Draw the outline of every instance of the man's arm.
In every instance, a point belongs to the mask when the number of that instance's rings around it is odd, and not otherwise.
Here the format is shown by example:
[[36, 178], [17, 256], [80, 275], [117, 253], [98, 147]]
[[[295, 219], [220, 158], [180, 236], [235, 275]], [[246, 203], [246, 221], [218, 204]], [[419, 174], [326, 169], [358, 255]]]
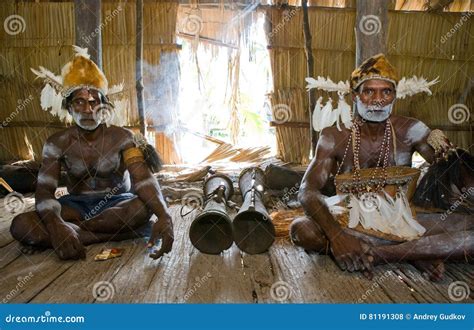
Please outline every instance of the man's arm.
[[303, 178], [298, 197], [307, 215], [319, 223], [329, 239], [339, 234], [341, 228], [334, 220], [326, 204], [320, 191], [325, 185], [329, 178], [330, 172], [334, 165], [335, 161], [333, 153], [334, 139], [328, 134], [325, 128], [321, 133], [316, 149], [315, 156], [311, 162]]
[[167, 208], [158, 182], [152, 174], [143, 158], [140, 154], [135, 154], [128, 152], [135, 147], [133, 140], [133, 132], [127, 131], [126, 141], [124, 145], [122, 155], [124, 155], [124, 160], [131, 177], [134, 189], [138, 196], [149, 209], [156, 215], [158, 219], [153, 226], [152, 233], [147, 246], [152, 247], [157, 239], [161, 237], [163, 240], [160, 250], [154, 252], [149, 256], [156, 259], [171, 251], [174, 239], [172, 219]]
[[50, 235], [52, 245], [58, 255], [62, 259], [72, 259], [85, 258], [85, 249], [79, 239], [77, 232], [63, 221], [61, 214], [61, 206], [55, 197], [55, 193], [60, 175], [60, 162], [61, 150], [51, 137], [46, 142], [43, 149], [42, 160], [42, 164], [39, 171], [35, 197], [36, 197], [36, 209], [41, 219]]
[[428, 163], [432, 164], [435, 159], [435, 153], [433, 148], [428, 144], [427, 140], [429, 135], [430, 135], [431, 131], [422, 121], [415, 120], [413, 125], [409, 129], [408, 136], [413, 136], [414, 140], [412, 141], [415, 152], [416, 150]]
[[307, 215], [319, 224], [328, 238], [331, 244], [331, 249], [338, 264], [342, 269], [346, 269], [350, 271], [359, 270], [367, 270], [366, 276], [371, 277], [372, 262], [373, 260], [367, 253], [369, 248], [358, 239], [351, 235], [346, 234], [331, 214], [324, 200], [320, 190], [326, 183], [336, 160], [334, 152], [334, 148], [336, 141], [333, 135], [329, 133], [330, 128], [322, 130], [316, 149], [315, 156], [308, 168], [303, 178], [298, 197]]

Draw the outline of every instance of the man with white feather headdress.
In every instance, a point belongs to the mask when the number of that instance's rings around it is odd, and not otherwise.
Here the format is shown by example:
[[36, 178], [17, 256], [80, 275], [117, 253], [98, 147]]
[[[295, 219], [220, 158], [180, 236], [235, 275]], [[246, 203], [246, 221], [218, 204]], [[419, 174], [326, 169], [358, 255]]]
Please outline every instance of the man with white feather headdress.
[[[338, 265], [344, 270], [361, 271], [370, 278], [373, 265], [390, 262], [409, 261], [429, 275], [432, 280], [441, 280], [444, 270], [443, 260], [472, 260], [474, 250], [473, 217], [458, 217], [454, 214], [446, 221], [430, 214], [416, 214], [411, 201], [419, 174], [419, 170], [411, 168], [412, 155], [416, 150], [429, 164], [455, 150], [441, 131], [437, 130], [432, 131], [418, 119], [394, 115], [392, 111], [395, 100], [421, 92], [431, 93], [429, 89], [437, 80], [429, 82], [422, 78], [399, 79], [395, 70], [382, 53], [365, 60], [352, 74], [350, 81], [336, 83], [324, 78], [307, 78], [308, 87], [338, 93], [339, 103], [334, 111], [331, 100], [322, 106], [322, 97], [318, 100], [313, 116], [313, 126], [320, 134], [314, 157], [302, 181], [299, 198], [307, 216], [293, 220], [290, 230], [292, 241], [308, 250], [331, 251]], [[337, 195], [328, 198], [319, 192], [330, 182], [333, 177]], [[353, 112], [343, 97], [350, 93], [354, 104]], [[460, 190], [474, 189], [472, 180], [466, 180]]]
[[[41, 94], [41, 107], [66, 121], [74, 121], [73, 125], [49, 137], [44, 145], [41, 164], [36, 187], [36, 211], [20, 214], [13, 219], [10, 230], [14, 238], [23, 243], [25, 252], [52, 247], [61, 259], [72, 259], [85, 258], [85, 245], [112, 240], [120, 240], [149, 235], [148, 247], [152, 248], [159, 237], [163, 239], [160, 249], [149, 254], [155, 259], [170, 251], [173, 243], [173, 225], [158, 183], [152, 173], [159, 170], [160, 162], [157, 153], [143, 138], [120, 126], [125, 101], [117, 98], [123, 86], [108, 87], [106, 76], [89, 57], [86, 49], [74, 46], [74, 58], [62, 68], [61, 75], [57, 76], [43, 67], [32, 71], [46, 82]], [[55, 195], [62, 169], [66, 172], [68, 194], [56, 199]], [[154, 224], [149, 219], [155, 213], [157, 220]]]

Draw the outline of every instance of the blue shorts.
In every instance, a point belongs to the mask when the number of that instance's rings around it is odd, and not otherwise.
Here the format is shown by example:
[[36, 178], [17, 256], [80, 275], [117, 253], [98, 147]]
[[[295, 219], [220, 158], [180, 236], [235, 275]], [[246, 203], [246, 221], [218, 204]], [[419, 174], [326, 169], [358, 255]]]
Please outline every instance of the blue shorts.
[[119, 203], [123, 201], [129, 200], [137, 196], [134, 194], [128, 192], [116, 195], [106, 194], [93, 194], [71, 195], [71, 194], [62, 196], [58, 200], [61, 205], [67, 206], [73, 208], [79, 212], [83, 220], [88, 220], [99, 214], [106, 209], [114, 206]]
[[[128, 192], [116, 195], [102, 194], [64, 195], [58, 199], [59, 203], [62, 205], [70, 207], [78, 211], [84, 221], [88, 220], [99, 214], [103, 211], [114, 206], [123, 201], [129, 200], [137, 196], [137, 195]], [[152, 224], [149, 220], [148, 223], [134, 231], [142, 237], [150, 237], [152, 228]]]

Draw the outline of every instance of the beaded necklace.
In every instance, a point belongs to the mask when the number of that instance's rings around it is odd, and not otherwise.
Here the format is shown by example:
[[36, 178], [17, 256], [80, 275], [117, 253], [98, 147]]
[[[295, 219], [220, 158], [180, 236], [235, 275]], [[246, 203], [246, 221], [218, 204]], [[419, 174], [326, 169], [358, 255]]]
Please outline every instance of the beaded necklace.
[[390, 119], [387, 120], [385, 126], [384, 134], [380, 151], [376, 165], [372, 173], [370, 183], [374, 183], [375, 187], [367, 183], [365, 184], [361, 182], [360, 165], [360, 153], [361, 137], [360, 128], [363, 123], [358, 118], [353, 120], [353, 123], [346, 147], [341, 161], [338, 168], [336, 175], [340, 174], [350, 146], [352, 145], [353, 155], [354, 169], [352, 177], [353, 177], [353, 186], [350, 191], [358, 196], [362, 193], [377, 192], [384, 188], [387, 178], [387, 170], [390, 152], [390, 141], [392, 140], [393, 128]]

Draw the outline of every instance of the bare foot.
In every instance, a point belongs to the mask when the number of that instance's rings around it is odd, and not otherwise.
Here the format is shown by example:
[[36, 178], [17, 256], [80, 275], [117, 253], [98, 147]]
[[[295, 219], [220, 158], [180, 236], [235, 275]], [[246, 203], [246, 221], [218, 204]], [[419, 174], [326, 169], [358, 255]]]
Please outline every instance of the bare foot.
[[20, 250], [22, 254], [28, 255], [32, 255], [34, 254], [39, 253], [47, 249], [46, 247], [32, 246], [34, 245], [21, 244], [20, 246]]
[[438, 282], [444, 280], [444, 275], [445, 269], [444, 264], [442, 260], [417, 260], [410, 263], [421, 272], [423, 276], [434, 282]]

